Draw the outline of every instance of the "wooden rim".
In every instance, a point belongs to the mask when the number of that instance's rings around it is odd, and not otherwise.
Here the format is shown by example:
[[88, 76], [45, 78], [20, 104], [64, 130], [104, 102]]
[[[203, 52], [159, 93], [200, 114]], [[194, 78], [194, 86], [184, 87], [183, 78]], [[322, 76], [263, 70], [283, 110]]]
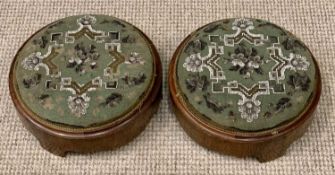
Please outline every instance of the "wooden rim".
[[261, 131], [250, 131], [252, 132], [234, 131], [226, 130], [221, 127], [210, 124], [205, 120], [195, 114], [188, 107], [186, 103], [181, 94], [181, 90], [177, 87], [176, 68], [177, 57], [179, 56], [180, 52], [194, 33], [200, 30], [211, 23], [209, 23], [199, 28], [187, 36], [179, 45], [174, 53], [172, 58], [170, 62], [168, 73], [168, 81], [170, 96], [171, 101], [177, 110], [182, 114], [181, 117], [185, 117], [186, 121], [191, 122], [188, 124], [196, 125], [202, 129], [203, 131], [216, 136], [225, 140], [231, 140], [239, 142], [248, 142], [252, 141], [259, 142], [275, 138], [285, 134], [294, 130], [302, 125], [312, 114], [315, 110], [319, 101], [321, 93], [322, 85], [320, 71], [318, 64], [309, 48], [306, 47], [311, 54], [315, 67], [316, 72], [315, 76], [316, 80], [316, 89], [314, 93], [311, 101], [301, 113], [296, 117], [292, 120], [288, 122], [283, 122], [272, 128], [267, 130]]
[[[94, 127], [90, 127], [85, 129], [81, 128], [81, 130], [76, 129], [56, 127], [52, 127], [53, 123], [42, 118], [38, 120], [30, 115], [30, 111], [20, 102], [14, 87], [14, 66], [19, 52], [26, 44], [29, 40], [39, 32], [47, 27], [51, 24], [57, 22], [58, 20], [43, 27], [29, 37], [22, 45], [16, 54], [11, 64], [9, 75], [9, 79], [8, 79], [10, 95], [18, 113], [28, 121], [37, 127], [50, 134], [60, 136], [60, 137], [77, 139], [78, 138], [90, 138], [101, 137], [112, 132], [113, 132], [114, 128], [121, 126], [128, 121], [132, 120], [133, 118], [140, 117], [143, 112], [149, 109], [156, 100], [161, 97], [162, 75], [162, 67], [159, 55], [156, 48], [151, 40], [139, 29], [133, 25], [123, 20], [122, 21], [129, 24], [135, 28], [143, 37], [147, 43], [150, 47], [153, 58], [153, 76], [150, 83], [149, 88], [143, 98], [139, 103], [135, 105], [135, 108], [129, 111], [124, 115], [113, 120], [113, 121]], [[117, 19], [119, 18], [113, 17]]]

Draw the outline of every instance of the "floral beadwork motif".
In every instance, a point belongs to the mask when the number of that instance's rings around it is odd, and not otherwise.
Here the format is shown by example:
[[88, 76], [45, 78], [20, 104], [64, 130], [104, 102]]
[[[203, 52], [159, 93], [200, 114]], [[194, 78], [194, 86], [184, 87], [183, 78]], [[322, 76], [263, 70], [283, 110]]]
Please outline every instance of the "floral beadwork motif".
[[239, 71], [239, 72], [242, 76], [243, 74], [245, 78], [250, 78], [252, 73], [255, 71], [256, 73], [261, 74], [262, 72], [261, 66], [264, 62], [261, 57], [257, 54], [257, 52], [254, 48], [246, 49], [237, 48], [235, 51], [235, 53], [231, 54], [230, 59], [233, 66], [229, 69], [232, 70]]
[[202, 70], [202, 64], [203, 64], [201, 59], [200, 59], [198, 54], [194, 54], [186, 58], [185, 63], [182, 65], [188, 70], [186, 71], [195, 72], [201, 72]]
[[253, 22], [251, 20], [244, 18], [240, 18], [242, 19], [235, 20], [232, 25], [234, 27], [244, 29], [250, 27], [248, 26], [253, 26]]
[[[283, 34], [282, 28], [280, 36], [273, 36], [267, 31], [263, 33], [261, 31], [262, 26], [268, 30], [270, 26], [279, 31], [278, 27], [270, 23], [259, 20], [240, 18], [226, 21], [220, 24], [210, 24], [210, 32], [208, 27], [204, 27], [203, 31], [208, 37], [207, 41], [199, 33], [185, 46], [194, 46], [197, 41], [202, 41], [202, 47], [192, 47], [192, 53], [189, 47], [185, 47], [184, 52], [186, 56], [182, 60], [182, 67], [189, 75], [185, 76], [183, 83], [189, 93], [193, 93], [199, 89], [198, 93], [204, 93], [203, 101], [206, 101], [207, 107], [212, 109], [214, 113], [222, 113], [226, 110], [230, 110], [232, 115], [237, 108], [240, 118], [246, 122], [251, 123], [263, 116], [271, 116], [274, 114], [279, 113], [292, 106], [290, 96], [297, 91], [308, 91], [311, 80], [305, 73], [310, 70], [311, 64], [310, 59], [303, 55], [297, 50], [305, 47], [296, 40], [291, 38], [289, 34]], [[208, 104], [209, 94], [214, 94], [223, 95], [228, 100], [230, 95], [238, 95], [239, 99], [224, 107], [218, 108], [219, 104], [224, 102], [212, 98]], [[277, 105], [269, 104], [265, 108], [261, 96], [272, 96], [283, 97], [277, 101]], [[210, 87], [204, 90], [202, 80], [206, 80], [206, 84]], [[287, 47], [288, 41], [294, 41], [296, 44], [291, 44]], [[198, 105], [202, 104], [197, 96]], [[215, 35], [210, 33], [216, 31]], [[218, 31], [223, 31], [221, 35]]]
[[241, 113], [241, 118], [246, 120], [247, 122], [251, 122], [259, 117], [258, 116], [258, 115], [260, 111], [260, 101], [252, 102], [254, 101], [248, 101], [246, 102], [239, 102], [239, 110]]
[[93, 16], [87, 15], [84, 16], [78, 19], [78, 22], [83, 25], [93, 25], [96, 21], [96, 20]]
[[128, 64], [142, 64], [143, 66], [144, 62], [143, 57], [138, 53], [136, 52], [131, 52], [129, 57], [126, 59], [125, 63]]
[[86, 114], [86, 111], [89, 105], [88, 104], [89, 100], [90, 102], [90, 98], [85, 94], [78, 96], [69, 96], [68, 101], [68, 105], [71, 111], [79, 117]]
[[304, 71], [308, 70], [308, 68], [310, 64], [306, 59], [306, 58], [300, 55], [292, 54], [290, 54], [291, 60], [291, 64], [294, 70], [304, 70]]
[[34, 53], [30, 55], [31, 56], [26, 57], [22, 63], [22, 66], [26, 69], [30, 70], [34, 70], [41, 62], [41, 58], [37, 55], [39, 54]]

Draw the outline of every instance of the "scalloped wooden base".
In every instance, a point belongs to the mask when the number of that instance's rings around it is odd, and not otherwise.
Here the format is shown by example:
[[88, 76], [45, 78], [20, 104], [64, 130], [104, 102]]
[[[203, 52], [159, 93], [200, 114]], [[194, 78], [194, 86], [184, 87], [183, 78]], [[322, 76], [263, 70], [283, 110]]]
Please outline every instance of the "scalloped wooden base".
[[262, 139], [249, 137], [243, 140], [236, 138], [236, 139], [217, 133], [209, 128], [205, 127], [188, 116], [184, 116], [178, 108], [172, 103], [172, 107], [175, 113], [180, 124], [189, 136], [195, 141], [199, 144], [205, 147], [210, 149], [221, 153], [238, 157], [252, 157], [256, 158], [259, 162], [265, 162], [273, 160], [284, 155], [287, 149], [292, 143], [303, 135], [307, 129], [311, 122], [313, 117], [309, 117], [298, 126], [284, 133], [276, 135], [272, 135], [271, 137]]
[[52, 133], [45, 130], [45, 128], [37, 123], [26, 118], [20, 115], [20, 118], [24, 125], [39, 141], [41, 146], [46, 150], [53, 154], [64, 157], [67, 153], [71, 152], [82, 153], [87, 153], [108, 150], [112, 150], [126, 144], [131, 141], [143, 131], [153, 115], [157, 111], [161, 97], [159, 94], [159, 97], [154, 101], [152, 106], [143, 106], [141, 110], [135, 115], [129, 119], [112, 128], [108, 128], [108, 129], [91, 133], [84, 133], [76, 135], [72, 135], [71, 137], [63, 135], [61, 132], [53, 131]]

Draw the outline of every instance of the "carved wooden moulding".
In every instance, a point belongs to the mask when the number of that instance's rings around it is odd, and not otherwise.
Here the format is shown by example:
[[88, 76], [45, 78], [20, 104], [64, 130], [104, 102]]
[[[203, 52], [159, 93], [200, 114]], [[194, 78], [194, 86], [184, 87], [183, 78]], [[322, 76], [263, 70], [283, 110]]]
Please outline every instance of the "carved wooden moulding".
[[254, 157], [261, 161], [268, 161], [281, 156], [293, 141], [302, 136], [311, 121], [313, 113], [319, 100], [321, 89], [320, 72], [316, 61], [309, 49], [291, 33], [276, 25], [263, 20], [243, 18], [239, 19], [229, 19], [217, 21], [204, 26], [191, 33], [180, 45], [177, 49], [170, 64], [169, 71], [169, 82], [170, 94], [173, 108], [182, 127], [196, 142], [210, 149], [234, 156], [243, 157], [249, 156]]
[[100, 15], [83, 15], [68, 17], [49, 24], [30, 37], [18, 51], [11, 66], [9, 78], [9, 88], [12, 99], [21, 119], [25, 126], [39, 141], [42, 147], [55, 154], [63, 156], [68, 152], [89, 152], [112, 149], [127, 143], [135, 137], [143, 130], [153, 114], [157, 110], [161, 94], [161, 84], [162, 80], [160, 59], [156, 50], [149, 38], [137, 28], [127, 22], [113, 17]]

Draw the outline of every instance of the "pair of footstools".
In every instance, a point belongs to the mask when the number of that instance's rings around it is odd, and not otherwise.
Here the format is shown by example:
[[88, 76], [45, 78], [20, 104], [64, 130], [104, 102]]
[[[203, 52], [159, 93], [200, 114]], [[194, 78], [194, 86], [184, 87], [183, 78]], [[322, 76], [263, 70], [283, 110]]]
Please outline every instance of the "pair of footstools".
[[[215, 21], [196, 30], [184, 39], [175, 52], [169, 66], [168, 81], [171, 105], [182, 127], [196, 142], [210, 149], [239, 157], [252, 156], [261, 161], [268, 161], [283, 155], [290, 144], [304, 133], [311, 120], [319, 99], [321, 90], [320, 72], [316, 61], [309, 49], [298, 39], [289, 32], [274, 24], [263, 20], [240, 18]], [[42, 147], [55, 154], [63, 156], [68, 152], [90, 152], [113, 149], [129, 142], [141, 132], [157, 110], [162, 96], [162, 68], [159, 55], [150, 39], [136, 27], [122, 20], [113, 17], [101, 15], [83, 15], [67, 17], [52, 23], [44, 27], [31, 36], [18, 51], [11, 66], [9, 77], [10, 94], [21, 119], [25, 126], [39, 141]]]

